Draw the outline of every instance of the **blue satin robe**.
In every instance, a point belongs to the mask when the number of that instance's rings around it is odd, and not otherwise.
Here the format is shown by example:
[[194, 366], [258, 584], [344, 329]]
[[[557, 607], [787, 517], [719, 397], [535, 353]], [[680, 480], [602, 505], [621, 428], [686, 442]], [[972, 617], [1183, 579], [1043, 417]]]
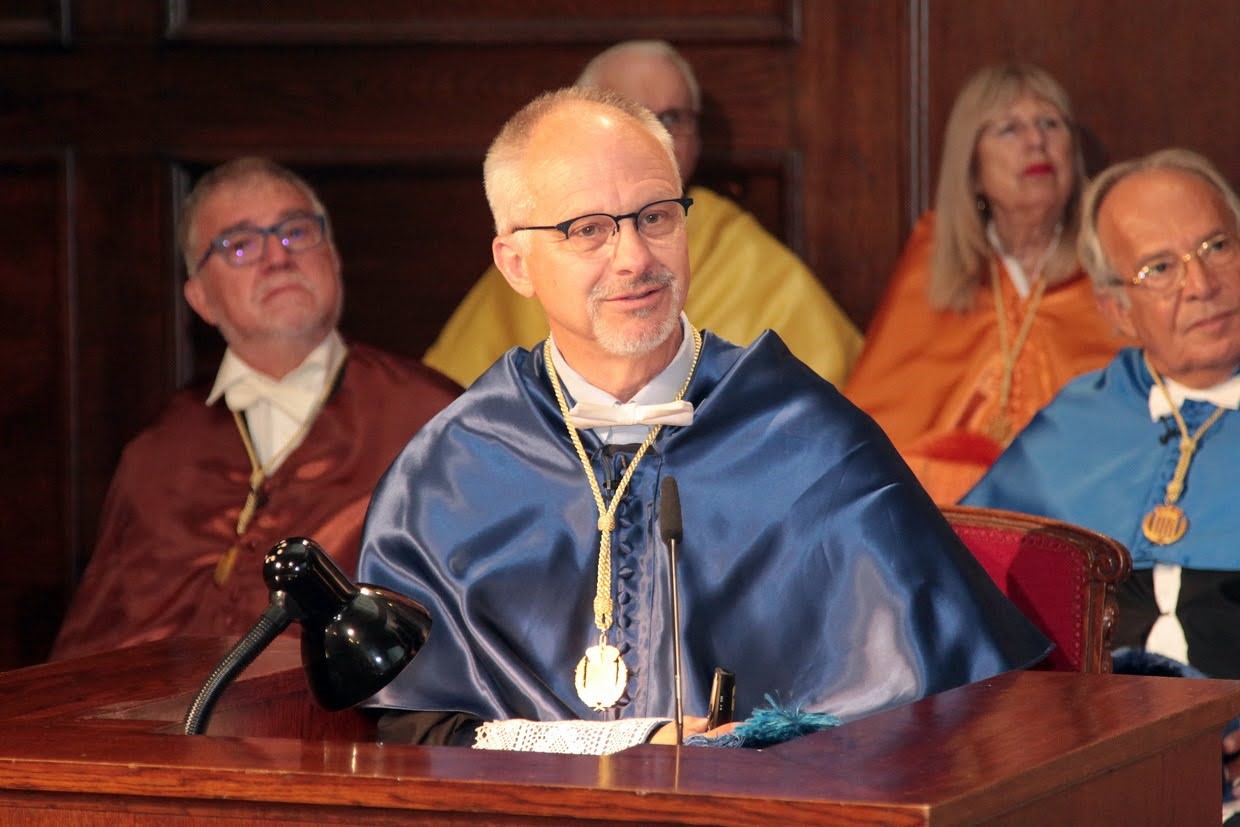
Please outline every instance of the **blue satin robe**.
[[[1159, 546], [1146, 539], [1141, 528], [1143, 517], [1163, 500], [1179, 457], [1179, 431], [1172, 417], [1151, 422], [1148, 399], [1153, 382], [1139, 349], [1127, 348], [1104, 369], [1086, 374], [1069, 383], [1031, 422], [961, 503], [1007, 509], [1069, 521], [1117, 539], [1131, 551], [1135, 569], [1149, 569], [1157, 562], [1210, 570], [1240, 570], [1237, 542], [1240, 518], [1235, 501], [1236, 472], [1240, 456], [1240, 413], [1227, 413], [1204, 434], [1189, 469], [1179, 505], [1189, 519], [1187, 534], [1172, 545]], [[1189, 400], [1180, 409], [1191, 434], [1216, 410], [1213, 404]]]
[[[1131, 551], [1135, 573], [1117, 589], [1119, 611], [1114, 644], [1142, 648], [1160, 613], [1153, 588], [1152, 567], [1156, 562], [1183, 566], [1176, 612], [1185, 634], [1190, 664], [1215, 677], [1240, 678], [1240, 639], [1234, 632], [1240, 622], [1240, 514], [1235, 503], [1236, 468], [1240, 460], [1240, 412], [1227, 412], [1203, 435], [1189, 469], [1183, 493], [1177, 504], [1189, 519], [1187, 533], [1173, 544], [1162, 546], [1149, 542], [1140, 526], [1145, 515], [1163, 501], [1179, 457], [1179, 432], [1172, 416], [1151, 422], [1148, 400], [1153, 380], [1138, 349], [1123, 349], [1105, 369], [1083, 375], [1069, 384], [1038, 414], [965, 498], [963, 504], [1006, 509], [1050, 517], [1083, 526], [1117, 539]], [[1180, 411], [1191, 434], [1216, 410], [1211, 403], [1187, 400]]]
[[[962, 545], [877, 426], [802, 363], [770, 332], [744, 350], [706, 332], [698, 367], [686, 394], [696, 407], [692, 426], [666, 427], [638, 467], [620, 507], [612, 547], [617, 619], [608, 639], [620, 648], [631, 672], [626, 699], [606, 716], [671, 716], [674, 708], [668, 555], [656, 526], [661, 478], [678, 479], [685, 532], [679, 569], [686, 714], [704, 716], [713, 668], [721, 665], [737, 673], [736, 718], [745, 718], [770, 695], [781, 702], [850, 718], [1029, 664], [1045, 655], [1050, 643], [1004, 598]], [[490, 719], [556, 720], [597, 717], [577, 696], [572, 680], [577, 660], [598, 638], [592, 614], [599, 537], [595, 504], [549, 385], [540, 350], [513, 349], [415, 437], [376, 488], [367, 521], [358, 579], [403, 591], [426, 605], [434, 618], [429, 641], [410, 667], [372, 702], [386, 708], [465, 711]], [[624, 459], [606, 459], [596, 436], [581, 433], [600, 482], [618, 479]]]

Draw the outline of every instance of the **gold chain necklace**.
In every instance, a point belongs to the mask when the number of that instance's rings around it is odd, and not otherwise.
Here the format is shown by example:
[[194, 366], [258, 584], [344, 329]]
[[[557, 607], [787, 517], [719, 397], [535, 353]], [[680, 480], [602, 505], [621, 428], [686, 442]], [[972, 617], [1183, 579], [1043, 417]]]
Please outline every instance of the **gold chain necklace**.
[[[233, 410], [232, 414], [237, 427], [251, 467], [248, 492], [236, 525], [236, 533], [239, 538], [244, 535], [257, 512], [267, 501], [263, 486], [269, 473], [301, 443], [333, 390], [344, 366], [347, 353], [346, 348], [334, 373], [328, 378], [320, 395], [310, 410], [307, 417], [279, 451], [272, 456], [266, 464], [260, 463], [245, 421], [240, 412]], [[239, 544], [234, 544], [220, 557], [214, 572], [214, 580], [217, 586], [222, 587], [230, 577], [240, 550]]]
[[[543, 356], [555, 397], [577, 455], [584, 469], [598, 512], [597, 526], [600, 534], [595, 597], [593, 602], [594, 624], [600, 633], [598, 645], [587, 648], [575, 671], [575, 686], [582, 701], [598, 712], [613, 707], [623, 694], [628, 678], [628, 669], [618, 649], [607, 642], [607, 636], [613, 622], [614, 603], [612, 598], [611, 549], [611, 535], [615, 528], [615, 513], [637, 466], [661, 431], [662, 425], [653, 426], [626, 469], [609, 503], [605, 502], [593, 468], [575, 426], [571, 423], [568, 408], [553, 360], [551, 342], [549, 337], [544, 343]], [[702, 341], [700, 332], [690, 324], [689, 329], [694, 345], [693, 359], [688, 374], [673, 401], [680, 402], [686, 393], [700, 356]]]
[[1182, 509], [1176, 504], [1182, 494], [1188, 470], [1201, 438], [1207, 430], [1217, 422], [1227, 410], [1220, 405], [1208, 419], [1190, 436], [1187, 425], [1158, 372], [1150, 362], [1147, 355], [1142, 353], [1145, 364], [1171, 410], [1181, 435], [1178, 460], [1171, 480], [1166, 487], [1164, 503], [1156, 506], [1144, 517], [1142, 524], [1143, 535], [1151, 542], [1160, 545], [1169, 545], [1181, 539], [1187, 531], [1188, 521]]
[[997, 320], [999, 341], [1003, 362], [997, 411], [986, 426], [986, 434], [1004, 448], [1010, 443], [1014, 435], [1014, 424], [1008, 411], [1016, 365], [1030, 332], [1041, 300], [1046, 288], [1046, 280], [1041, 277], [1040, 269], [1035, 275], [1037, 283], [1023, 316], [1015, 341], [1009, 346], [1007, 333], [1006, 310], [1003, 300], [998, 271], [992, 258], [990, 273]]

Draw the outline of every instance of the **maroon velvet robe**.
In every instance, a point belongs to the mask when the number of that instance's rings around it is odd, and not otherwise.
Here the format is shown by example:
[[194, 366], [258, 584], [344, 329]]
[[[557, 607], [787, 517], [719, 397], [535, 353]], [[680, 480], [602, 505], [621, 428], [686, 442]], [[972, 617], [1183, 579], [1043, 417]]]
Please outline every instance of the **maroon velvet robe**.
[[[157, 422], [126, 446], [105, 502], [98, 543], [58, 636], [52, 657], [66, 658], [179, 635], [213, 635], [240, 638], [268, 605], [269, 593], [262, 576], [262, 558], [276, 541], [295, 534], [316, 539], [351, 577], [356, 567], [362, 524], [373, 486], [416, 431], [461, 392], [454, 382], [423, 366], [360, 344], [352, 344], [338, 384], [304, 440], [265, 483], [267, 499], [242, 537], [236, 535], [237, 518], [247, 495], [250, 465], [233, 417], [222, 400], [208, 408], [205, 388], [179, 391]], [[230, 576], [221, 587], [213, 578], [219, 559], [236, 543], [240, 547]]]

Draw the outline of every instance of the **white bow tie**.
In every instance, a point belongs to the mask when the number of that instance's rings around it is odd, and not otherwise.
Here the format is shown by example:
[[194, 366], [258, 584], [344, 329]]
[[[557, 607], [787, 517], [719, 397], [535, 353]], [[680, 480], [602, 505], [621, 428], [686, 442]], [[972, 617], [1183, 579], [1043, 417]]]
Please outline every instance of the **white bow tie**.
[[[1165, 379], [1169, 394], [1177, 409], [1187, 400], [1193, 400], [1211, 403], [1217, 406], [1234, 410], [1240, 408], [1240, 374], [1211, 388], [1203, 389], [1193, 389]], [[1152, 421], [1172, 414], [1172, 410], [1160, 389], [1156, 385], [1151, 388], [1149, 399], [1149, 405]]]
[[693, 403], [682, 401], [645, 405], [630, 402], [618, 405], [613, 405], [579, 402], [569, 411], [569, 422], [578, 429], [591, 429], [618, 426], [649, 425], [664, 425], [685, 426], [693, 423]]
[[297, 384], [276, 382], [258, 374], [250, 374], [229, 387], [225, 393], [225, 400], [230, 410], [244, 412], [260, 400], [266, 400], [292, 418], [299, 421], [304, 419], [317, 400], [317, 394], [313, 391]]

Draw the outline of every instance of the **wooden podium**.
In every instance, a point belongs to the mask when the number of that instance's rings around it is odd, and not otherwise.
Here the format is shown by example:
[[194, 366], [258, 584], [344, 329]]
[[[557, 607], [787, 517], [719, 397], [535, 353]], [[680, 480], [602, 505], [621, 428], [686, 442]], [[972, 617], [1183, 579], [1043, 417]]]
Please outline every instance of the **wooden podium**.
[[895, 825], [1001, 824], [1006, 825], [1219, 824], [1221, 729], [1240, 710], [1240, 682], [1036, 672], [1010, 673], [763, 751], [643, 746], [608, 757], [494, 753], [459, 748], [377, 745], [367, 716], [355, 711], [330, 714], [315, 707], [304, 684], [295, 643], [282, 639], [258, 660], [222, 698], [206, 737], [176, 734], [183, 711], [230, 641], [185, 639], [0, 674], [0, 824], [75, 825], [518, 823], [534, 821], [625, 823]]

